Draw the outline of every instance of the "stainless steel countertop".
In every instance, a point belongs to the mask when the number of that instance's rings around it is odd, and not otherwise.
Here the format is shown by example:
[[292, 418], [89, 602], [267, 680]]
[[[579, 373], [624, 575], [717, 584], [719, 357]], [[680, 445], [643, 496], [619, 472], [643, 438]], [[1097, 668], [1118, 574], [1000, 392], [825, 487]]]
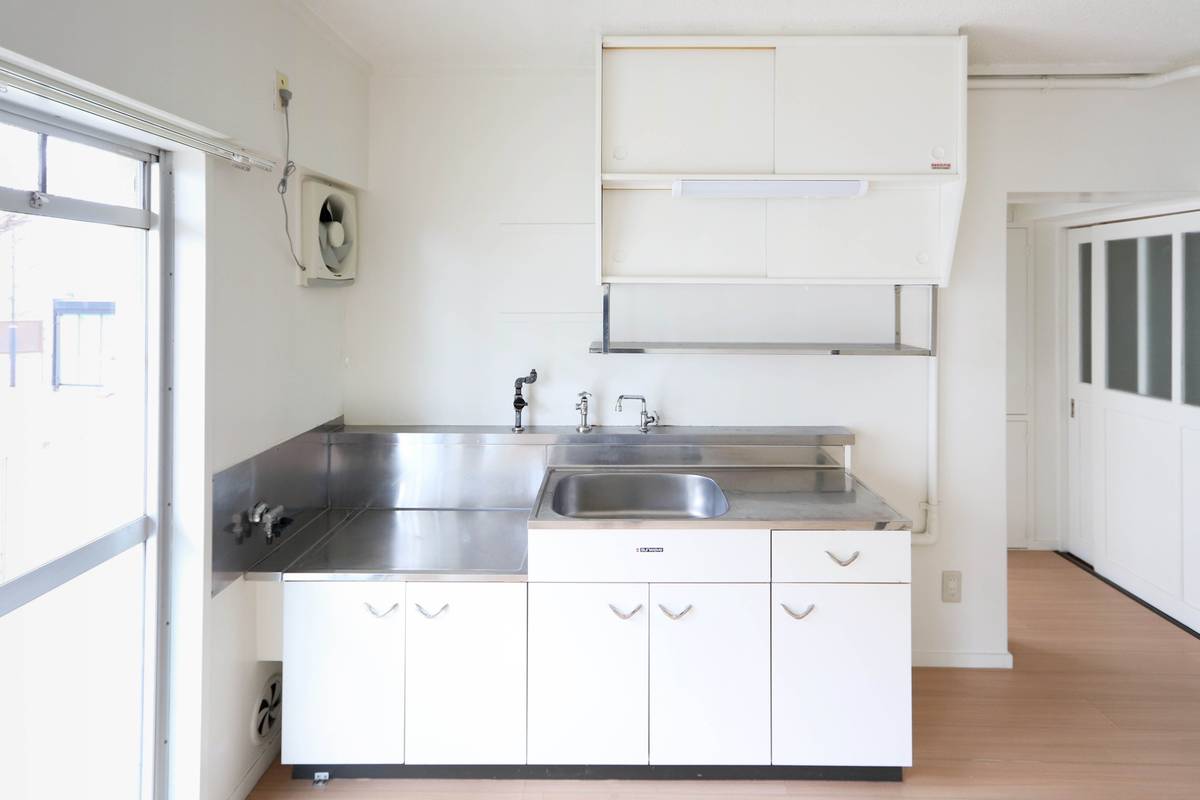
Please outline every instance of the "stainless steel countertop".
[[[880, 497], [839, 467], [820, 468], [808, 467], [716, 467], [629, 468], [613, 467], [550, 467], [529, 520], [530, 529], [584, 528], [727, 529], [866, 530], [906, 530], [912, 527], [911, 521], [894, 510]], [[729, 510], [721, 516], [707, 519], [648, 520], [632, 519], [585, 519], [560, 516], [551, 507], [552, 494], [560, 480], [567, 475], [598, 471], [688, 473], [709, 477], [721, 487], [729, 502]]]
[[283, 580], [513, 580], [524, 581], [526, 572], [527, 528], [528, 510], [446, 510], [368, 509], [360, 512], [322, 544], [314, 548], [282, 573]]
[[730, 427], [708, 426], [654, 426], [646, 434], [631, 426], [597, 426], [589, 433], [580, 433], [570, 426], [529, 426], [524, 433], [515, 433], [503, 426], [370, 426], [345, 426], [340, 430], [329, 433], [331, 443], [351, 444], [365, 439], [430, 444], [638, 444], [642, 445], [675, 444], [695, 445], [848, 446], [854, 444], [855, 436], [848, 428], [836, 426]]

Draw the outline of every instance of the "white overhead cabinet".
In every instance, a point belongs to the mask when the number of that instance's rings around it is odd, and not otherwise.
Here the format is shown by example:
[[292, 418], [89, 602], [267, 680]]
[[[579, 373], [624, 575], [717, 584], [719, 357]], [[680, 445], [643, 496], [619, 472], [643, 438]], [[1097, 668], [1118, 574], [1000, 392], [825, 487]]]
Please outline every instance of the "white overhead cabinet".
[[[964, 188], [966, 39], [958, 36], [878, 37], [606, 37], [601, 41], [598, 175], [599, 281], [609, 283], [947, 283]], [[709, 196], [681, 196], [679, 181], [707, 180]], [[864, 181], [865, 191], [844, 197], [828, 180]], [[767, 181], [818, 181], [789, 185], [790, 196]], [[736, 200], [721, 188], [737, 184]]]
[[325, 582], [289, 582], [284, 585], [283, 648], [284, 678], [284, 719], [282, 741], [282, 761], [289, 764], [371, 764], [404, 763], [405, 587], [403, 583]]
[[523, 583], [451, 582], [407, 583], [406, 624], [407, 628], [406, 667], [407, 700], [404, 710], [407, 743], [406, 762], [412, 764], [521, 764], [526, 762], [526, 587]]

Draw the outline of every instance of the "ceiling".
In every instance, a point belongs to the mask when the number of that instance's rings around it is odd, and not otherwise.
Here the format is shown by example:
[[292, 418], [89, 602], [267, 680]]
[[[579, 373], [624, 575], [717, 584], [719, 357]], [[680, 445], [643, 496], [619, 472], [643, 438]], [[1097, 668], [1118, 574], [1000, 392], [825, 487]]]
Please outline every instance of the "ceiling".
[[298, 0], [376, 68], [436, 69], [488, 66], [592, 66], [595, 34], [908, 34], [965, 32], [970, 38], [971, 73], [984, 74], [1154, 72], [1200, 60], [1200, 0]]

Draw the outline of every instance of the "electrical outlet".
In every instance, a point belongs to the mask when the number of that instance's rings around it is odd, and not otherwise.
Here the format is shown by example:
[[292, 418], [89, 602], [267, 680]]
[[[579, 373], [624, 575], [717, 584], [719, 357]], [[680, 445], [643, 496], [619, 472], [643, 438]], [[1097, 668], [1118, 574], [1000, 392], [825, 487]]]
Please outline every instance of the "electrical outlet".
[[275, 74], [275, 82], [272, 95], [273, 99], [273, 106], [274, 110], [279, 111], [283, 110], [280, 100], [279, 93], [281, 90], [290, 89], [289, 79], [287, 75], [277, 70]]
[[942, 601], [946, 603], [960, 603], [962, 600], [962, 575], [961, 571], [942, 571]]

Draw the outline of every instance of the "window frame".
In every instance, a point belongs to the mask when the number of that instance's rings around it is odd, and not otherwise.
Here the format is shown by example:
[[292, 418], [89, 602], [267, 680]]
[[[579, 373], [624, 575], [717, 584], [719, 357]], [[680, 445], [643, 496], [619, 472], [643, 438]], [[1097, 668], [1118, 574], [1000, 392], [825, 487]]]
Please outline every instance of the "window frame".
[[116, 304], [111, 301], [82, 301], [55, 299], [53, 303], [52, 342], [52, 372], [51, 381], [52, 387], [56, 390], [62, 387], [99, 388], [103, 386], [103, 382], [96, 384], [68, 383], [63, 382], [61, 372], [61, 355], [62, 351], [61, 330], [61, 317], [66, 316], [113, 316], [116, 312]]
[[[141, 515], [77, 548], [0, 584], [0, 618], [134, 547], [143, 545], [142, 683], [141, 736], [141, 798], [164, 797], [166, 790], [166, 747], [164, 741], [168, 715], [167, 666], [169, 658], [167, 637], [169, 584], [168, 535], [171, 484], [171, 406], [168, 400], [172, 379], [170, 310], [173, 302], [172, 222], [173, 186], [170, 153], [98, 127], [113, 128], [115, 124], [96, 117], [96, 129], [0, 99], [0, 122], [39, 133], [38, 191], [0, 186], [0, 211], [141, 229], [147, 232], [145, 268], [146, 339], [144, 508]], [[142, 163], [142, 201], [139, 209], [46, 194], [46, 140], [50, 135], [136, 159]], [[59, 388], [58, 323], [60, 316], [56, 301], [54, 320], [54, 388]]]

